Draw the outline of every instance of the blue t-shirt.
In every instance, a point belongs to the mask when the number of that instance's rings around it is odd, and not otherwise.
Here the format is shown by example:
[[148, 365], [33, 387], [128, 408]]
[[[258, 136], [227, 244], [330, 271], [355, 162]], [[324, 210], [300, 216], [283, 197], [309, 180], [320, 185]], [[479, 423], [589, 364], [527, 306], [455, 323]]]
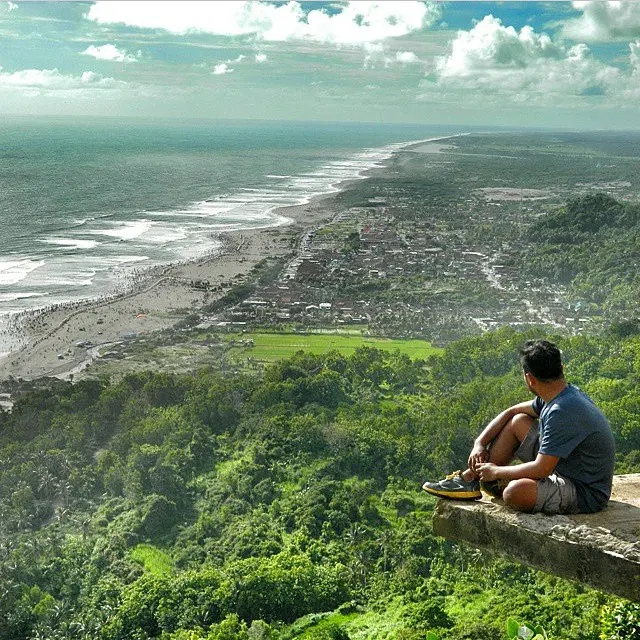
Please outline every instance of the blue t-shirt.
[[577, 490], [578, 507], [581, 512], [596, 512], [604, 508], [610, 499], [615, 458], [615, 448], [613, 435], [608, 421], [592, 400], [580, 389], [572, 385], [568, 386], [547, 404], [537, 396], [531, 405], [539, 417], [540, 443], [539, 452], [560, 458], [554, 471], [574, 482]]

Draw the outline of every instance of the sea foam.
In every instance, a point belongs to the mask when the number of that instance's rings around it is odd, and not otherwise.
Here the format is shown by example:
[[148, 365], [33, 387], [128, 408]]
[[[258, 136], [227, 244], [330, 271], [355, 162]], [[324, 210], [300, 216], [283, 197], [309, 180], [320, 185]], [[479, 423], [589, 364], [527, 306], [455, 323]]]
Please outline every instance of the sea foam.
[[59, 246], [65, 248], [84, 250], [95, 248], [100, 243], [95, 240], [76, 239], [66, 238], [51, 237], [40, 240], [42, 242], [47, 244]]
[[0, 259], [0, 285], [4, 286], [13, 285], [23, 280], [33, 271], [42, 266], [46, 262], [43, 260], [32, 260], [28, 259], [14, 260], [4, 260]]
[[141, 236], [147, 232], [152, 227], [153, 222], [145, 219], [143, 220], [116, 222], [113, 223], [115, 228], [109, 229], [93, 230], [89, 233], [100, 235], [104, 235], [116, 238], [123, 241], [132, 240]]

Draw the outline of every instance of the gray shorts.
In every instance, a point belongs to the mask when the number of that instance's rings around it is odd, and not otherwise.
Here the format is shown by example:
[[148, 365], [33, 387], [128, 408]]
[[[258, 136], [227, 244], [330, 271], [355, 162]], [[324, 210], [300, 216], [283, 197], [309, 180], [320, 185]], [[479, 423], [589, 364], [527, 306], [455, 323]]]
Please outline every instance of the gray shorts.
[[[569, 514], [578, 512], [578, 506], [576, 488], [573, 482], [557, 473], [555, 473], [542, 480], [538, 480], [537, 493], [537, 500], [533, 510], [534, 513], [541, 512], [548, 514]], [[515, 456], [523, 462], [535, 461], [539, 448], [539, 434], [538, 423], [535, 422], [524, 440], [516, 451]]]

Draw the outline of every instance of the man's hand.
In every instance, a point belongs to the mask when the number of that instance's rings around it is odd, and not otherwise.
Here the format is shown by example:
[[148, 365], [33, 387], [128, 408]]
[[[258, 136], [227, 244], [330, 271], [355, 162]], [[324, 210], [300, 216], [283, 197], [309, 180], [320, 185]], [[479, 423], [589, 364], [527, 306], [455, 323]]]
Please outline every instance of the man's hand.
[[560, 459], [554, 456], [538, 453], [536, 460], [529, 462], [515, 465], [499, 466], [489, 462], [483, 463], [477, 465], [477, 474], [481, 480], [486, 482], [497, 479], [501, 479], [509, 481], [523, 478], [527, 478], [536, 480], [548, 477], [554, 470]]
[[474, 444], [474, 446], [470, 454], [468, 461], [468, 467], [477, 475], [479, 470], [478, 467], [479, 465], [488, 461], [489, 457], [488, 451], [482, 446], [478, 444]]
[[492, 463], [487, 462], [478, 465], [477, 472], [481, 480], [485, 482], [491, 481], [497, 479], [497, 471], [499, 468], [498, 466]]

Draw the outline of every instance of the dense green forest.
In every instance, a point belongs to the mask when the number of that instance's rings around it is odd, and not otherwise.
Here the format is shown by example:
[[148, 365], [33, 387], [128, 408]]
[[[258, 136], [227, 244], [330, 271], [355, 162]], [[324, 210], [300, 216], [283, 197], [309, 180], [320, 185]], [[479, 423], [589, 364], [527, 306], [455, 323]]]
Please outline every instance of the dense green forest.
[[640, 258], [640, 205], [620, 202], [605, 193], [594, 193], [569, 200], [566, 205], [538, 219], [525, 233], [523, 258], [524, 272], [542, 278], [568, 285], [572, 296], [582, 308], [585, 315], [600, 315], [610, 320], [637, 315], [637, 302], [640, 297], [640, 275], [637, 268]]
[[[441, 354], [422, 361], [365, 347], [346, 357], [334, 351], [324, 355], [298, 354], [258, 374], [221, 375], [206, 368], [185, 377], [156, 373], [131, 374], [116, 382], [87, 380], [74, 384], [44, 378], [27, 391], [16, 383], [13, 411], [0, 414], [0, 636], [3, 640], [86, 639], [112, 640], [361, 639], [418, 640], [434, 630], [442, 640], [504, 638], [507, 617], [529, 620], [545, 628], [550, 638], [584, 640], [632, 638], [640, 621], [638, 606], [432, 536], [431, 515], [435, 500], [419, 491], [422, 481], [461, 467], [473, 436], [499, 409], [527, 397], [517, 362], [517, 347], [529, 336], [505, 330], [452, 343]], [[601, 337], [555, 337], [563, 350], [569, 379], [587, 391], [604, 409], [616, 434], [618, 472], [640, 471], [640, 337], [633, 326], [620, 326]]]

